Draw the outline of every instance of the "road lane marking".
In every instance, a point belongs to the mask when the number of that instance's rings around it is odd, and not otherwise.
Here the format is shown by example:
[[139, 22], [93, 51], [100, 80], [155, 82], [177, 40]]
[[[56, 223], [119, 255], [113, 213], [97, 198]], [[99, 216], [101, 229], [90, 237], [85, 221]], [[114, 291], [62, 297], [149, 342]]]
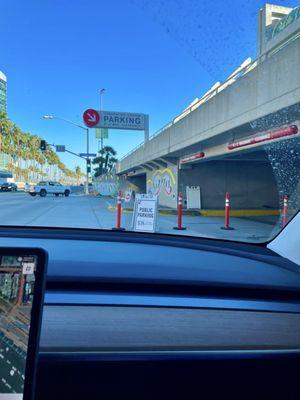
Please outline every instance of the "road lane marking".
[[[50, 211], [57, 207], [59, 205], [57, 204], [53, 204], [55, 205], [51, 205], [50, 207], [45, 210], [40, 214], [36, 216], [32, 219], [29, 221], [23, 224], [26, 225], [31, 225], [32, 223], [33, 222], [40, 218], [46, 214]], [[51, 227], [51, 224], [50, 225]]]

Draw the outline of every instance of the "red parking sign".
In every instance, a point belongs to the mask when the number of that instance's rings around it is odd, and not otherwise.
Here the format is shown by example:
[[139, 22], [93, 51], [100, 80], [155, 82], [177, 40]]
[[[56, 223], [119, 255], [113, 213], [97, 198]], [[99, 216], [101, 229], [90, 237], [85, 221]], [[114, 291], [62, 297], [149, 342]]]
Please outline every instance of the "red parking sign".
[[86, 126], [90, 127], [94, 127], [95, 126], [99, 123], [100, 117], [98, 111], [97, 111], [93, 109], [87, 109], [83, 114], [83, 120]]

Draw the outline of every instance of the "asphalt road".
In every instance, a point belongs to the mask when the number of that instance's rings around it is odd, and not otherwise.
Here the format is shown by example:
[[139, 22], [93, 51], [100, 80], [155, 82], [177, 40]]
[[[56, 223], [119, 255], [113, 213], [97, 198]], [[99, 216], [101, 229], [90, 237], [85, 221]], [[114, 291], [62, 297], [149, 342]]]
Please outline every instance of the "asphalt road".
[[[39, 196], [32, 197], [28, 193], [20, 192], [0, 192], [0, 225], [31, 226], [56, 227], [88, 228], [101, 229], [110, 229], [115, 226], [116, 217], [115, 208], [115, 199], [107, 198], [103, 198], [93, 195], [86, 196], [80, 190], [68, 197], [49, 195], [43, 198]], [[279, 226], [273, 226], [269, 224], [242, 218], [231, 218], [231, 224], [235, 229], [231, 231], [225, 231], [220, 228], [224, 225], [223, 217], [184, 216], [183, 223], [187, 228], [185, 231], [177, 231], [173, 229], [177, 223], [177, 215], [159, 215], [157, 221], [157, 231], [163, 233], [180, 234], [205, 237], [214, 237], [232, 240], [239, 240], [253, 242], [266, 241], [278, 231]], [[132, 229], [132, 212], [126, 212], [122, 214], [122, 221], [121, 226], [129, 230]]]
[[[44, 198], [39, 196], [31, 197], [28, 193], [20, 192], [14, 193], [8, 192], [4, 192], [0, 194], [0, 225], [7, 225], [65, 227], [98, 228], [111, 227], [113, 220], [111, 213], [107, 209], [108, 205], [105, 202], [100, 204], [93, 196], [85, 196], [80, 193], [71, 195], [70, 197], [48, 195]], [[104, 214], [110, 217], [111, 221], [106, 221]]]

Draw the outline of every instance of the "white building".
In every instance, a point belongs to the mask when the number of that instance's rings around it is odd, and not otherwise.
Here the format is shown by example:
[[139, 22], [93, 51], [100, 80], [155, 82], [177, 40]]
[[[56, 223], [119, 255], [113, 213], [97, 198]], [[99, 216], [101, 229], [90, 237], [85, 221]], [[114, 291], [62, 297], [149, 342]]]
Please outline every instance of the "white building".
[[6, 114], [7, 106], [7, 79], [3, 72], [1, 70], [0, 72], [0, 112], [5, 112]]

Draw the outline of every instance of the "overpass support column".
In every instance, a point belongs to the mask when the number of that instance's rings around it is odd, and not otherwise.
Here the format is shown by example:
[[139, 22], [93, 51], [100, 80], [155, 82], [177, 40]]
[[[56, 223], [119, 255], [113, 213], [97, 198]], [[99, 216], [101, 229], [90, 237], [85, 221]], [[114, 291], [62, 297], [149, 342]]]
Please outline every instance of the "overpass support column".
[[147, 185], [147, 192], [157, 195], [158, 199], [159, 205], [175, 209], [177, 208], [178, 184], [178, 167], [174, 165], [167, 165], [167, 167], [162, 167], [155, 169], [150, 170], [150, 167], [147, 171], [146, 181]]

